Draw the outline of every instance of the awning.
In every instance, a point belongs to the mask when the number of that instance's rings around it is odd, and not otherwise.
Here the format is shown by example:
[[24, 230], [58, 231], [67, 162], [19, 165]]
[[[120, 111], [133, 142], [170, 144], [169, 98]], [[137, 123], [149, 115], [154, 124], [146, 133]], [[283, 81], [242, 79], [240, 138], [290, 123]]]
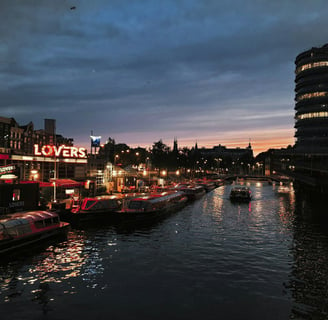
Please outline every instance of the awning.
[[[74, 180], [70, 179], [50, 179], [50, 186], [51, 186], [55, 185], [52, 183], [55, 182], [55, 184], [57, 187], [74, 188], [79, 187], [84, 185], [84, 182], [78, 182]], [[42, 187], [42, 185], [40, 182], [40, 186]]]

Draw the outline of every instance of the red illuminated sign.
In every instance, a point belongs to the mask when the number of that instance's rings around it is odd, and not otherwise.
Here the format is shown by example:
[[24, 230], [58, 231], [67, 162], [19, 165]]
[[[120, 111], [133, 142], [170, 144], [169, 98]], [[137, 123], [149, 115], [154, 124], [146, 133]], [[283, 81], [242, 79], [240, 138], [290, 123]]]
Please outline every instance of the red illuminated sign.
[[62, 145], [60, 146], [45, 145], [41, 147], [35, 143], [34, 148], [34, 155], [38, 156], [51, 157], [75, 158], [86, 158], [87, 156], [87, 151], [85, 148], [79, 147], [81, 148]]

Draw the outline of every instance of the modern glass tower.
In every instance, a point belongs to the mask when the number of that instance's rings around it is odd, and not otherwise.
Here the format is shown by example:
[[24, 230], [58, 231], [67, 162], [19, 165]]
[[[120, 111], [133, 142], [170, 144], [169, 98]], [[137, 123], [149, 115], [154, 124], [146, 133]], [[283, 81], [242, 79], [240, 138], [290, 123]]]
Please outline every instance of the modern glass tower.
[[295, 134], [296, 140], [295, 147], [298, 152], [302, 152], [310, 154], [328, 153], [328, 44], [318, 48], [314, 47], [298, 55], [295, 61], [296, 66], [295, 89]]
[[317, 193], [324, 194], [328, 194], [328, 44], [318, 48], [314, 47], [298, 55], [295, 61], [296, 66], [295, 87], [295, 136], [296, 140], [294, 149], [295, 153], [295, 176], [301, 183], [309, 186]]

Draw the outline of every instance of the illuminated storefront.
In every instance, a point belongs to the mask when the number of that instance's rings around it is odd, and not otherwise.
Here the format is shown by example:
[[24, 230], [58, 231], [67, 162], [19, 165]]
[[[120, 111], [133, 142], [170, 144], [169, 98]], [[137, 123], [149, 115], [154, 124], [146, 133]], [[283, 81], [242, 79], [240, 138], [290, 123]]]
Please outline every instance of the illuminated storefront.
[[5, 160], [8, 165], [4, 168], [14, 166], [16, 169], [16, 173], [19, 180], [48, 181], [53, 178], [60, 178], [83, 179], [86, 177], [87, 165], [87, 150], [83, 148], [62, 145], [58, 146], [45, 145], [45, 146], [34, 145], [34, 155], [8, 155]]

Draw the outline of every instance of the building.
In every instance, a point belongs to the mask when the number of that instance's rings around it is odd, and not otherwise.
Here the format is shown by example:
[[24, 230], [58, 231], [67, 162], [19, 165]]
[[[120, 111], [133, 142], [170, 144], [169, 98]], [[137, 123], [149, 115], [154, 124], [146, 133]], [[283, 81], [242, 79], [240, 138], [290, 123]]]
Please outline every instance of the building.
[[295, 146], [300, 151], [315, 153], [328, 153], [328, 43], [320, 48], [313, 48], [298, 55], [295, 61], [296, 66], [295, 91], [295, 116], [296, 142]]
[[32, 122], [22, 126], [18, 124], [14, 118], [10, 118], [0, 117], [0, 182], [15, 179], [23, 181], [26, 180], [49, 181], [53, 178], [61, 178], [84, 179], [87, 171], [87, 151], [83, 148], [78, 148], [73, 146], [73, 139], [56, 134], [55, 129], [55, 120], [51, 119], [45, 119], [45, 129], [35, 130]]
[[215, 169], [222, 173], [228, 173], [249, 174], [251, 173], [251, 169], [254, 158], [251, 143], [247, 147], [243, 148], [238, 147], [236, 148], [228, 148], [219, 144], [219, 145], [212, 148], [204, 148], [198, 149], [201, 156], [208, 165], [208, 169]]
[[295, 174], [301, 181], [315, 186], [319, 186], [326, 188], [328, 173], [328, 73], [328, 44], [318, 48], [314, 47], [297, 55], [295, 62], [296, 67], [295, 74], [295, 136], [296, 140], [295, 145]]

